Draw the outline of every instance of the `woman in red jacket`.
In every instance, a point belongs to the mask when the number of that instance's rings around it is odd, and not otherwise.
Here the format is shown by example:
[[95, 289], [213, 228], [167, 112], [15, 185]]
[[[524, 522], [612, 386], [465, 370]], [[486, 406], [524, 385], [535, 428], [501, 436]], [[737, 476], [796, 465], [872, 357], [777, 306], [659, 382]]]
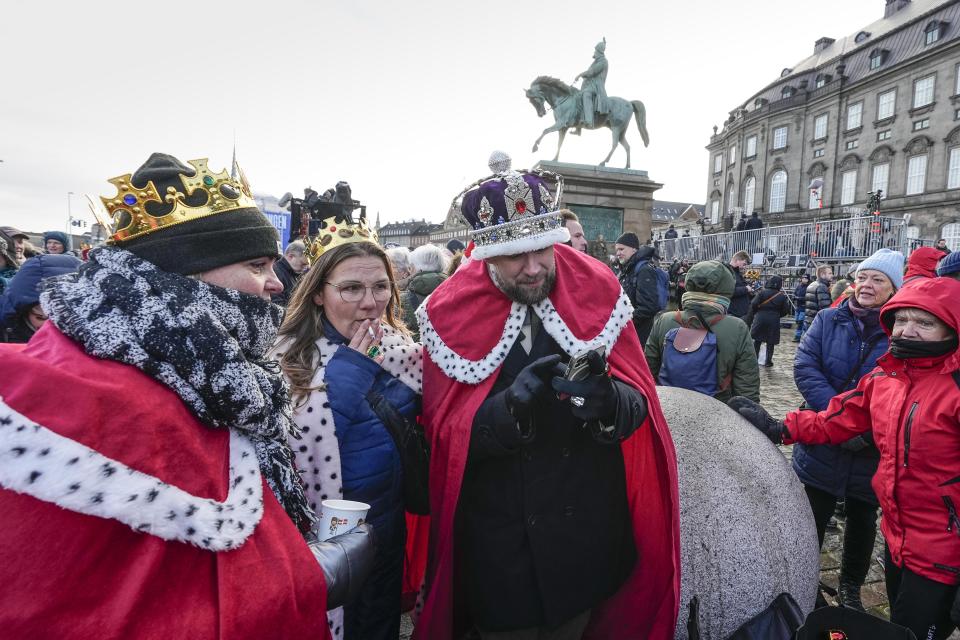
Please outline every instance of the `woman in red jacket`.
[[872, 485], [882, 508], [881, 529], [886, 542], [885, 575], [892, 621], [912, 629], [917, 638], [945, 639], [956, 628], [950, 614], [960, 583], [960, 423], [960, 357], [957, 334], [960, 323], [960, 282], [947, 278], [925, 280], [903, 289], [882, 308], [881, 325], [891, 337], [889, 352], [878, 360], [878, 367], [861, 379], [856, 389], [835, 396], [823, 412], [793, 411], [780, 423], [758, 405], [747, 398], [734, 398], [728, 403], [776, 443], [839, 444], [871, 430], [881, 457]]

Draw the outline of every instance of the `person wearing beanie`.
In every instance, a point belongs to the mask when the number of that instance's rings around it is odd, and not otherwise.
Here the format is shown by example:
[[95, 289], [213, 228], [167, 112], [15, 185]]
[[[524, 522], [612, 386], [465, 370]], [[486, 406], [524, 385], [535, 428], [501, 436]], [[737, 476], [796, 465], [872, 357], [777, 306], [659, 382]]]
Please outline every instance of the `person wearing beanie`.
[[[873, 369], [888, 347], [888, 340], [880, 325], [880, 308], [902, 287], [904, 258], [901, 253], [882, 248], [859, 264], [854, 275], [854, 294], [841, 300], [839, 306], [819, 312], [799, 345], [794, 364], [794, 380], [808, 407], [816, 411], [824, 410], [833, 396], [854, 388], [861, 377]], [[858, 441], [842, 445], [796, 445], [791, 463], [805, 487], [813, 512], [821, 545], [831, 516], [838, 500], [844, 500], [847, 525], [842, 535], [843, 547], [838, 598], [844, 606], [863, 609], [860, 592], [868, 571], [876, 532], [877, 498], [870, 485], [880, 455], [872, 445]]]
[[464, 243], [459, 240], [455, 238], [447, 242], [446, 247], [453, 256], [458, 252], [462, 252], [466, 249]]
[[43, 233], [43, 248], [46, 254], [65, 254], [71, 251], [72, 247], [70, 238], [66, 233], [59, 231], [48, 231]]
[[666, 272], [659, 269], [659, 255], [656, 249], [648, 245], [641, 247], [637, 235], [628, 231], [618, 238], [615, 245], [616, 256], [621, 266], [619, 278], [622, 287], [634, 307], [633, 320], [641, 345], [645, 344], [650, 332], [655, 317], [663, 308], [660, 297], [661, 278], [668, 290], [669, 282]]
[[24, 251], [25, 243], [29, 242], [29, 238], [26, 234], [12, 226], [0, 226], [0, 238], [6, 242], [8, 252], [12, 252], [13, 261], [18, 268], [20, 264], [24, 259]]
[[[114, 225], [107, 245], [93, 250], [77, 271], [43, 280], [38, 300], [48, 319], [24, 348], [0, 347], [5, 366], [19, 375], [0, 377], [0, 440], [6, 453], [0, 469], [0, 510], [14, 526], [0, 528], [0, 548], [8, 550], [0, 567], [0, 613], [4, 637], [185, 637], [198, 638], [331, 637], [324, 612], [352, 595], [372, 555], [368, 529], [362, 528], [324, 543], [313, 542], [314, 519], [287, 438], [299, 433], [290, 418], [287, 389], [278, 366], [265, 360], [283, 313], [268, 297], [281, 286], [271, 268], [278, 254], [278, 235], [256, 206], [246, 182], [210, 170], [205, 159], [184, 164], [170, 155], [155, 153], [135, 172], [112, 179], [116, 194], [102, 199]], [[40, 256], [37, 265], [66, 260], [66, 256]]]
[[913, 283], [923, 279], [936, 277], [936, 268], [938, 263], [946, 254], [942, 251], [933, 247], [920, 247], [911, 252], [907, 262], [907, 270], [903, 277], [903, 286], [909, 286]]
[[660, 377], [667, 335], [674, 328], [707, 329], [716, 337], [716, 398], [724, 402], [736, 395], [743, 395], [759, 401], [760, 387], [758, 360], [748, 327], [742, 321], [726, 314], [735, 286], [735, 276], [728, 266], [718, 261], [700, 261], [691, 267], [685, 279], [685, 292], [682, 297], [682, 312], [664, 313], [657, 317], [645, 347], [645, 355], [652, 374], [662, 384]]
[[948, 277], [954, 279], [960, 280], [960, 252], [952, 252], [945, 255], [938, 264], [936, 272], [938, 277]]

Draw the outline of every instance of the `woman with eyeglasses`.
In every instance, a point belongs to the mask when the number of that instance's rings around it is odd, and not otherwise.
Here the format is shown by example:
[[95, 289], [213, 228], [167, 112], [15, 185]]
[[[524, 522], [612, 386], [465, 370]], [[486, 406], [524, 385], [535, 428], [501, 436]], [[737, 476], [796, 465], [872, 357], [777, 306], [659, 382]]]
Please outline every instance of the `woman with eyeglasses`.
[[413, 420], [420, 412], [421, 348], [411, 340], [401, 320], [400, 302], [390, 261], [378, 245], [357, 235], [357, 240], [325, 250], [298, 286], [289, 303], [273, 354], [290, 384], [294, 421], [300, 428], [300, 437], [290, 441], [311, 508], [320, 516], [322, 500], [342, 498], [370, 504], [367, 521], [373, 525], [377, 542], [377, 556], [372, 574], [357, 600], [328, 615], [333, 638], [375, 639], [398, 638], [401, 603], [401, 582], [406, 532], [403, 502], [401, 461], [390, 432], [370, 403], [383, 399], [404, 417]]

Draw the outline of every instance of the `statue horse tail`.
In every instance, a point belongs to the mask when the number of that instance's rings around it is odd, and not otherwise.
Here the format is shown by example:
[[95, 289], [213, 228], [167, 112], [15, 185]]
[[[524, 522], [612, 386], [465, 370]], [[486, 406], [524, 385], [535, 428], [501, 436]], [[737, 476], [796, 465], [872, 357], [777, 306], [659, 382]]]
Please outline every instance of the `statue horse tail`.
[[630, 102], [633, 107], [633, 111], [636, 118], [639, 131], [646, 148], [649, 146], [649, 136], [645, 124], [645, 108], [642, 102], [638, 100], [635, 100]]

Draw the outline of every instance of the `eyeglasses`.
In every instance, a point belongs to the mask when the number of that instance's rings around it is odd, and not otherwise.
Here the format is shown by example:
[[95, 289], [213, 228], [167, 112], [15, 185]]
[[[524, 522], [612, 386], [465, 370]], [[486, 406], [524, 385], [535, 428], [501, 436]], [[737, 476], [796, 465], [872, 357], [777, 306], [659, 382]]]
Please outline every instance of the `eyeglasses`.
[[354, 282], [349, 282], [342, 284], [337, 284], [330, 282], [325, 283], [338, 289], [341, 298], [344, 302], [355, 303], [362, 301], [364, 298], [368, 289], [370, 290], [375, 301], [381, 302], [389, 300], [392, 294], [392, 283], [389, 281], [379, 281], [368, 287], [360, 283]]

